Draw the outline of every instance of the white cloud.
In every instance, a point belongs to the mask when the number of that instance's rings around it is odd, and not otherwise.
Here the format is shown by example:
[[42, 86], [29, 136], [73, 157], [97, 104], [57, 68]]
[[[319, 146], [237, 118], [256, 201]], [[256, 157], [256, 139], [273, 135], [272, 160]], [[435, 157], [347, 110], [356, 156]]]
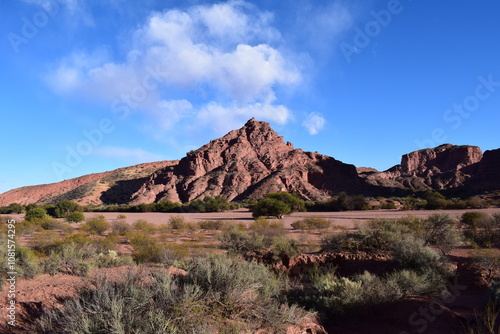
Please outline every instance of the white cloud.
[[[111, 61], [101, 52], [89, 55], [75, 54], [62, 61], [47, 79], [50, 84], [59, 93], [78, 93], [111, 101], [119, 97], [131, 94], [135, 87], [144, 85], [144, 79], [153, 71], [157, 87], [148, 91], [148, 95], [137, 108], [148, 111], [162, 127], [170, 127], [187, 113], [194, 114], [191, 103], [201, 105], [199, 120], [209, 113], [216, 115], [234, 113], [231, 118], [265, 115], [267, 119], [286, 120], [291, 114], [285, 107], [273, 104], [276, 100], [276, 87], [281, 86], [291, 86], [300, 82], [301, 74], [294, 63], [284, 54], [269, 43], [280, 41], [280, 34], [272, 25], [273, 14], [257, 10], [254, 6], [243, 1], [232, 1], [225, 3], [194, 6], [184, 11], [170, 10], [162, 13], [154, 12], [143, 26], [134, 32], [126, 61], [119, 63]], [[193, 91], [206, 93], [193, 98]], [[237, 106], [233, 107], [223, 107], [218, 103]], [[171, 101], [184, 101], [181, 106]], [[166, 114], [175, 116], [169, 120]]]
[[133, 149], [117, 147], [107, 146], [96, 148], [95, 153], [96, 155], [104, 158], [119, 159], [126, 161], [130, 163], [139, 163], [152, 162], [164, 160], [166, 159], [160, 155], [155, 154], [145, 151], [141, 149]]
[[318, 134], [320, 130], [322, 130], [326, 122], [325, 118], [319, 113], [313, 112], [314, 113], [310, 113], [302, 123], [302, 124], [308, 131], [310, 135], [314, 135]]
[[204, 106], [203, 106], [198, 114], [198, 124], [208, 126], [213, 129], [218, 133], [221, 134], [241, 126], [244, 122], [253, 117], [262, 120], [275, 122], [279, 124], [284, 124], [289, 120], [291, 113], [284, 105], [274, 105], [258, 103], [254, 103], [241, 106], [231, 105], [233, 106], [226, 106], [213, 102], [212, 102]]

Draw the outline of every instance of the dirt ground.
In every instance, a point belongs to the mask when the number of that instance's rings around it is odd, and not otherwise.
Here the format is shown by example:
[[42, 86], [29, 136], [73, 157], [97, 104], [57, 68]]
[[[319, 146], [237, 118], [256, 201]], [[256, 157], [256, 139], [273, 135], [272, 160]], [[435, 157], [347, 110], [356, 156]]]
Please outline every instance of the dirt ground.
[[[436, 213], [447, 213], [456, 218], [460, 218], [463, 213], [471, 211], [479, 211], [489, 214], [500, 213], [500, 208], [487, 208], [484, 209], [444, 210], [413, 210], [409, 211], [391, 210], [377, 210], [334, 212], [296, 212], [286, 216], [281, 220], [287, 228], [291, 229], [291, 225], [294, 221], [310, 217], [320, 217], [332, 220], [333, 224], [349, 228], [353, 228], [358, 224], [365, 222], [372, 219], [396, 219], [410, 215], [417, 217], [424, 218]], [[147, 212], [134, 213], [128, 212], [121, 213], [113, 212], [86, 212], [84, 217], [90, 217], [102, 215], [110, 222], [116, 220], [118, 215], [122, 214], [126, 216], [126, 222], [131, 224], [140, 219], [145, 220], [156, 225], [167, 224], [170, 217], [175, 216], [183, 216], [187, 222], [197, 222], [205, 220], [213, 220], [234, 221], [247, 223], [251, 223], [253, 220], [251, 213], [247, 209], [243, 209], [212, 213], [169, 213]], [[0, 215], [1, 216], [8, 216], [18, 221], [23, 220], [24, 214], [14, 214], [12, 215]]]

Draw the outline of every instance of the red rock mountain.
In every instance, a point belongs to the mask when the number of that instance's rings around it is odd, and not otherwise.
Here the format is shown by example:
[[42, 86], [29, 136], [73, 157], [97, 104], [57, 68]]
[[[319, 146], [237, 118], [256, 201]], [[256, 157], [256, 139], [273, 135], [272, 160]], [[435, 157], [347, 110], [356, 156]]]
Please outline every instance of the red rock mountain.
[[137, 204], [166, 200], [185, 202], [209, 196], [221, 195], [231, 200], [259, 198], [267, 193], [281, 190], [299, 194], [304, 199], [321, 200], [341, 191], [368, 195], [393, 194], [395, 190], [403, 192], [432, 189], [465, 189], [476, 193], [500, 189], [500, 149], [485, 152], [484, 156], [479, 148], [474, 146], [455, 146], [448, 144], [403, 155], [401, 163], [383, 172], [370, 168], [360, 168], [338, 161], [331, 157], [294, 148], [291, 143], [286, 143], [267, 123], [251, 119], [243, 127], [190, 152], [182, 160], [149, 163], [123, 168], [108, 172], [88, 175], [57, 183], [19, 188], [0, 194], [0, 207], [16, 202], [22, 204], [36, 203], [40, 204], [53, 203], [63, 200], [73, 200], [82, 204], [123, 203]]
[[361, 171], [360, 175], [369, 183], [376, 186], [388, 187], [413, 190], [426, 190], [433, 189], [438, 190], [462, 187], [470, 179], [477, 174], [478, 169], [478, 165], [483, 156], [481, 149], [475, 146], [456, 146], [449, 144], [444, 144], [435, 148], [416, 151], [403, 155], [401, 160], [401, 164], [395, 166], [384, 172], [371, 172]]
[[261, 122], [251, 119], [241, 129], [232, 131], [220, 139], [214, 140], [195, 151], [189, 152], [185, 158], [181, 159], [178, 165], [164, 168], [154, 173], [132, 197], [132, 203], [138, 203], [165, 200], [184, 202], [209, 196], [221, 195], [231, 200], [262, 197], [267, 193], [281, 190], [296, 193], [305, 199], [318, 200], [328, 198], [332, 193], [341, 191], [358, 192], [363, 191], [364, 182], [358, 177], [355, 166], [345, 164], [330, 157], [293, 148], [292, 143], [287, 143], [265, 122]]

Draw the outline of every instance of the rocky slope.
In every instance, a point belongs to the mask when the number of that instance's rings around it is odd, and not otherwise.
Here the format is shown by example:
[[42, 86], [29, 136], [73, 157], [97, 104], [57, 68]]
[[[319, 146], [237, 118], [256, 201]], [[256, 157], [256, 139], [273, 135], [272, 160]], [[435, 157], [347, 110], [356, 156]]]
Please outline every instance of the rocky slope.
[[[372, 171], [363, 169], [358, 169], [360, 176], [364, 178], [368, 183], [375, 186], [395, 188], [395, 189], [424, 190], [432, 189], [437, 190], [463, 187], [474, 175], [478, 174], [478, 169], [483, 157], [481, 149], [475, 146], [456, 146], [449, 144], [445, 144], [431, 149], [425, 149], [409, 153], [402, 156], [401, 163], [383, 172]], [[491, 167], [485, 167], [487, 171]], [[486, 179], [491, 176], [485, 175]]]
[[115, 203], [119, 202], [123, 197], [127, 197], [127, 193], [133, 193], [154, 171], [177, 163], [179, 161], [164, 161], [162, 162], [146, 163], [142, 164], [101, 173], [92, 174], [56, 183], [24, 187], [11, 190], [0, 195], [0, 206], [5, 206], [12, 203], [26, 204], [35, 203], [41, 204], [54, 203], [64, 200], [73, 200], [84, 205], [93, 204], [101, 204], [104, 202]]

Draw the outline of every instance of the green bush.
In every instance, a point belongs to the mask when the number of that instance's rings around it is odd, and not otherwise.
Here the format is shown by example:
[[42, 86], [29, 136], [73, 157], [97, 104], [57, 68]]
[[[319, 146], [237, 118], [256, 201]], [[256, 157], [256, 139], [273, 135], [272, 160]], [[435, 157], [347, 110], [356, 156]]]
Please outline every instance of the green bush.
[[462, 214], [460, 222], [464, 228], [478, 228], [482, 221], [489, 219], [489, 217], [486, 213], [477, 211], [470, 211], [463, 214]]
[[78, 211], [77, 212], [73, 212], [69, 214], [66, 216], [66, 220], [71, 223], [77, 223], [81, 222], [85, 220], [85, 217], [83, 213]]
[[62, 201], [56, 204], [54, 210], [54, 216], [57, 218], [65, 218], [69, 215], [75, 212], [83, 212], [83, 208], [78, 204], [72, 201], [66, 200], [67, 201]]
[[111, 224], [107, 221], [105, 217], [101, 215], [96, 217], [88, 218], [85, 223], [81, 224], [81, 229], [92, 234], [96, 234], [101, 235], [108, 229], [111, 227]]
[[32, 221], [30, 220], [45, 218], [47, 215], [47, 213], [45, 209], [41, 207], [38, 207], [28, 211], [27, 212], [25, 215], [25, 220]]
[[129, 233], [128, 236], [130, 245], [134, 247], [132, 254], [133, 259], [137, 263], [160, 262], [161, 247], [157, 241], [153, 238], [147, 235], [142, 232], [137, 232], [133, 233]]

